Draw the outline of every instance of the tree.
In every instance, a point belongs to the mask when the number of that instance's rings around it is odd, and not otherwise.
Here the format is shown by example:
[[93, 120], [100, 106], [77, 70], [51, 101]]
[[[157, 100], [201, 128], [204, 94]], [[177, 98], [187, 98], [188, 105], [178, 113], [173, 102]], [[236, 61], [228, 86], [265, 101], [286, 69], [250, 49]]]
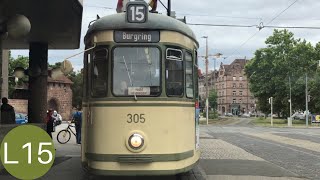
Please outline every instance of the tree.
[[71, 86], [71, 87], [73, 94], [72, 103], [73, 107], [77, 107], [77, 106], [81, 107], [82, 106], [83, 92], [83, 75], [81, 71], [74, 72], [73, 70], [68, 76], [73, 83]]
[[210, 91], [208, 100], [209, 102], [210, 107], [214, 109], [216, 109], [217, 105], [217, 92], [215, 90], [211, 90], [213, 91]]
[[[250, 86], [250, 90], [258, 100], [258, 106], [260, 110], [266, 113], [270, 112], [270, 106], [268, 103], [268, 98], [273, 96], [274, 112], [281, 116], [289, 116], [289, 102], [288, 104], [289, 96], [289, 76], [291, 80], [292, 92], [292, 101], [294, 109], [298, 110], [300, 109], [304, 109], [304, 104], [303, 102], [305, 90], [304, 79], [306, 72], [314, 72], [316, 68], [312, 67], [311, 70], [309, 67], [316, 62], [317, 56], [315, 48], [309, 43], [304, 40], [294, 38], [294, 34], [286, 30], [274, 30], [273, 35], [267, 38], [265, 42], [267, 47], [256, 50], [254, 58], [246, 65], [245, 70], [249, 80]], [[320, 48], [319, 44], [317, 48]]]
[[53, 69], [58, 68], [60, 68], [62, 63], [63, 62], [57, 62], [53, 65], [49, 64], [48, 67]]
[[18, 80], [20, 81], [16, 82], [15, 83], [14, 72], [15, 68], [20, 67], [27, 69], [29, 65], [29, 58], [24, 56], [20, 56], [20, 54], [16, 59], [11, 56], [11, 53], [9, 53], [9, 65], [8, 69], [9, 75], [9, 90], [8, 88], [9, 94], [9, 98], [12, 98], [14, 90], [15, 90], [16, 85], [19, 86], [20, 86], [24, 83], [28, 81], [28, 76], [26, 76]]

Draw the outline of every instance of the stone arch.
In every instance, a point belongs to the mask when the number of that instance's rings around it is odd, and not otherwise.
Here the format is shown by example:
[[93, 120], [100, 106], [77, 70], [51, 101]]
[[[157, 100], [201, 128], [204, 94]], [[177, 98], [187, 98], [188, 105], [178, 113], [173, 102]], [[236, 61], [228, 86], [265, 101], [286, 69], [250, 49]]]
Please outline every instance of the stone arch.
[[225, 114], [226, 111], [224, 105], [222, 108], [222, 114]]
[[48, 109], [52, 109], [57, 111], [58, 113], [59, 111], [59, 104], [57, 99], [55, 98], [51, 98], [48, 102]]

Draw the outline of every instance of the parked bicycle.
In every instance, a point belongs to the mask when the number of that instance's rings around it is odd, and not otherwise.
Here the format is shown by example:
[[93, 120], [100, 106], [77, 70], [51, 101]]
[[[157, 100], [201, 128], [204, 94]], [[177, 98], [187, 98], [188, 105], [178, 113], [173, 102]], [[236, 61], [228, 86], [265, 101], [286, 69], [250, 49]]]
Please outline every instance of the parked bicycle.
[[75, 127], [76, 126], [72, 125], [72, 122], [68, 124], [67, 128], [60, 131], [57, 135], [57, 140], [60, 144], [64, 144], [70, 141], [71, 137], [71, 132], [76, 138], [76, 134], [71, 128], [71, 127]]

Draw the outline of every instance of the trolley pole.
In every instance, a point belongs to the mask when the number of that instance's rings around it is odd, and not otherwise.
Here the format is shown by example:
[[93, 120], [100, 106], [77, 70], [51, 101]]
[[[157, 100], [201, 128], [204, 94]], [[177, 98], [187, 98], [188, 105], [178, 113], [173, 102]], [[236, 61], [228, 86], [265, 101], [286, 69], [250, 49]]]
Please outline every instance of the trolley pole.
[[167, 13], [168, 16], [171, 16], [171, 0], [168, 0], [168, 4]]
[[209, 107], [208, 109], [209, 104], [208, 99], [209, 94], [208, 83], [208, 36], [204, 36], [201, 38], [205, 38], [206, 40], [206, 54], [205, 58], [206, 72], [205, 80], [206, 88], [206, 122], [208, 126], [208, 115]]

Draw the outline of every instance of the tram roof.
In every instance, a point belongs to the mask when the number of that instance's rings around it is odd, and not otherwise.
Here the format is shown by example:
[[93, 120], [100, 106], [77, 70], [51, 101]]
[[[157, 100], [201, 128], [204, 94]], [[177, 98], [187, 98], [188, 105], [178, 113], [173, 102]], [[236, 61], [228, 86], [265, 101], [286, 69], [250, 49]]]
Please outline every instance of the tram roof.
[[183, 34], [189, 37], [194, 40], [197, 44], [198, 45], [195, 34], [193, 32], [189, 26], [182, 22], [174, 18], [159, 14], [153, 13], [149, 13], [147, 22], [143, 23], [130, 23], [126, 22], [126, 14], [124, 13], [119, 13], [117, 14], [116, 14], [105, 16], [99, 19], [90, 26], [87, 32], [85, 39], [87, 39], [90, 34], [98, 31], [109, 30], [120, 30], [131, 29], [142, 30], [146, 29], [151, 30], [166, 30], [178, 32]]

